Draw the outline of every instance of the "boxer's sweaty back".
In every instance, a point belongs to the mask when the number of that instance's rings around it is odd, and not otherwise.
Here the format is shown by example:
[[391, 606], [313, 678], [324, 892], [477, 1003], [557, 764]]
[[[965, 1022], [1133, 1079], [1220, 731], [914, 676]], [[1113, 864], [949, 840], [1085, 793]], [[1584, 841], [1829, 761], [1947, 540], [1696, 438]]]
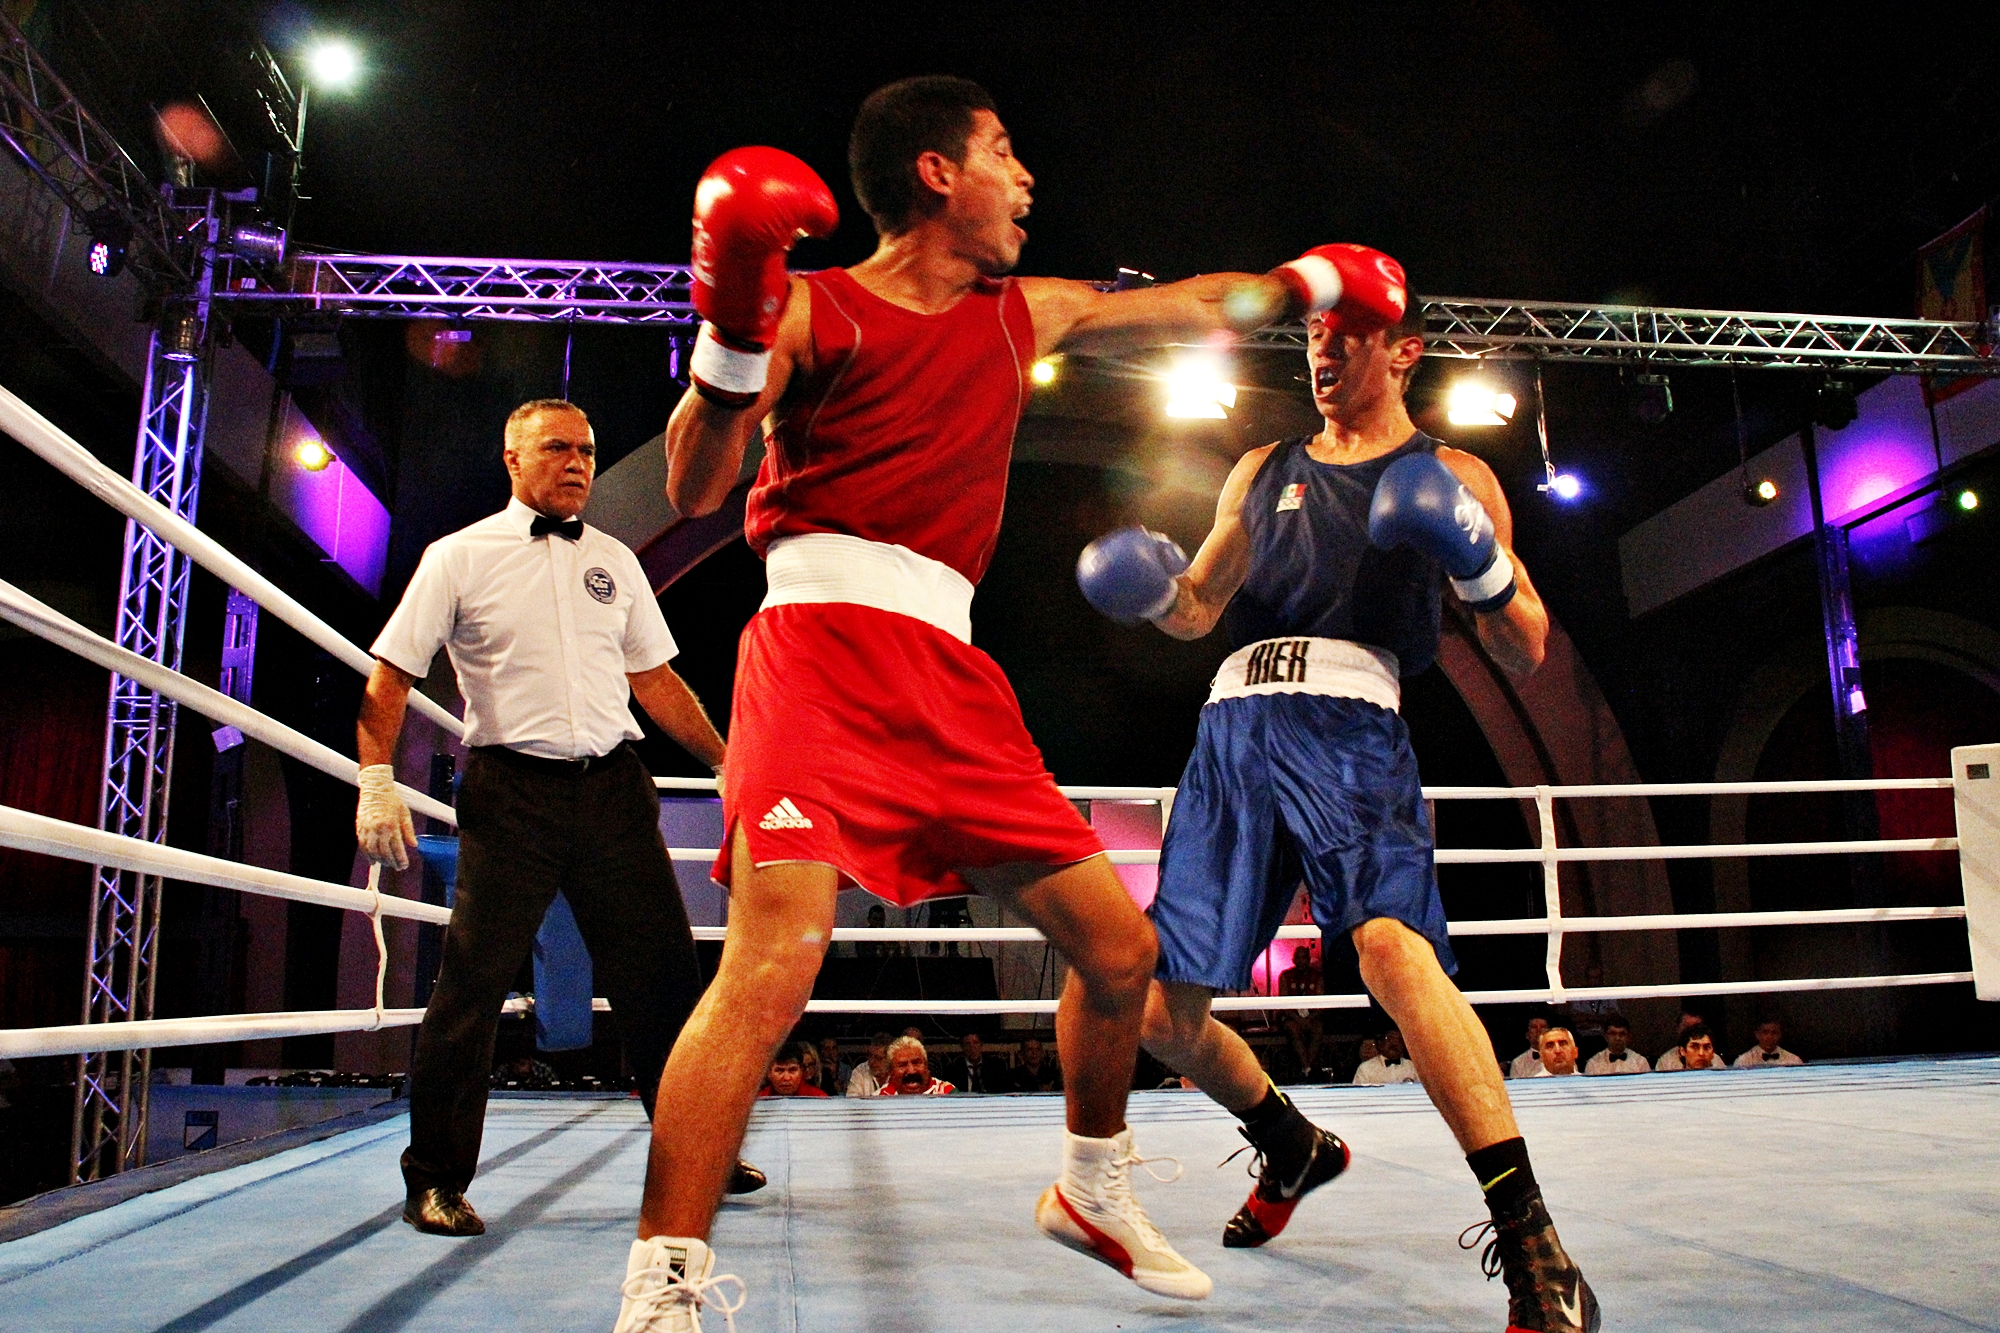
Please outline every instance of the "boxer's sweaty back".
[[1013, 280], [982, 281], [950, 310], [935, 315], [908, 310], [870, 293], [842, 269], [808, 275], [815, 370], [781, 406], [746, 511], [746, 538], [760, 554], [777, 538], [807, 533], [837, 533], [904, 547], [949, 566], [975, 584], [988, 567], [1000, 525], [1013, 438], [1027, 395], [1035, 339], [1026, 300]]

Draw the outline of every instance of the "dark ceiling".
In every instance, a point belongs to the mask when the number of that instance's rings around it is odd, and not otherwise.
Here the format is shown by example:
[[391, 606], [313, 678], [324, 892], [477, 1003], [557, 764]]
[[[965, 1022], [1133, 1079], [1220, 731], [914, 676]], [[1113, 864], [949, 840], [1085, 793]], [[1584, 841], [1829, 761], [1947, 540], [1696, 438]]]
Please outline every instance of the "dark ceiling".
[[247, 50], [260, 37], [287, 60], [313, 31], [349, 35], [364, 51], [367, 78], [355, 93], [314, 100], [300, 240], [317, 247], [399, 252], [682, 261], [692, 184], [707, 159], [738, 143], [774, 142], [813, 163], [843, 197], [843, 228], [802, 263], [853, 262], [872, 240], [845, 187], [844, 140], [855, 105], [874, 86], [906, 74], [948, 70], [989, 85], [1038, 184], [1024, 269], [1087, 277], [1129, 264], [1167, 276], [1227, 268], [1263, 269], [1314, 242], [1352, 238], [1392, 251], [1430, 293], [1907, 314], [1913, 250], [2000, 191], [2000, 26], [1982, 6], [1843, 10], [1801, 5], [1624, 7], [1287, 5], [1174, 7], [554, 3], [232, 4], [216, 0], [40, 0], [30, 26], [88, 103], [146, 148], [148, 107], [196, 93], [210, 101], [247, 159], [268, 142], [248, 89]]

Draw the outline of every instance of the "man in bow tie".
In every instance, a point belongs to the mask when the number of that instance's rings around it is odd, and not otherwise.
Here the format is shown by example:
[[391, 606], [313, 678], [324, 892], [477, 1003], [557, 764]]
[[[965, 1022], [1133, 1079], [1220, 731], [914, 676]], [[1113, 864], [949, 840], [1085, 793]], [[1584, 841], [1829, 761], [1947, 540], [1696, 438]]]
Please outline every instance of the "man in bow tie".
[[[477, 1163], [499, 1009], [557, 892], [565, 895], [590, 952], [599, 993], [609, 998], [648, 1113], [667, 1054], [703, 988], [690, 928], [658, 825], [659, 801], [651, 776], [629, 742], [643, 736], [628, 706], [633, 697], [674, 740], [720, 774], [725, 743], [670, 663], [677, 650], [644, 571], [630, 549], [580, 519], [594, 479], [595, 438], [585, 413], [563, 400], [535, 400], [515, 410], [506, 423], [504, 454], [513, 494], [505, 510], [431, 544], [379, 638], [357, 728], [361, 786], [356, 832], [362, 850], [383, 866], [405, 870], [415, 839], [411, 816], [396, 790], [393, 766], [408, 693], [445, 647], [465, 701], [467, 761], [457, 800], [460, 842], [456, 891], [440, 973], [420, 1031], [411, 1080], [411, 1143], [402, 1160], [408, 1196], [403, 1217], [421, 1232], [478, 1235], [485, 1227], [464, 1196]], [[756, 1188], [763, 1180], [739, 1162], [734, 1189]]]
[[1630, 1047], [1631, 1034], [1628, 1021], [1621, 1015], [1614, 1014], [1606, 1018], [1604, 1028], [1606, 1047], [1590, 1057], [1583, 1071], [1585, 1075], [1596, 1076], [1650, 1073], [1651, 1065], [1646, 1056]]

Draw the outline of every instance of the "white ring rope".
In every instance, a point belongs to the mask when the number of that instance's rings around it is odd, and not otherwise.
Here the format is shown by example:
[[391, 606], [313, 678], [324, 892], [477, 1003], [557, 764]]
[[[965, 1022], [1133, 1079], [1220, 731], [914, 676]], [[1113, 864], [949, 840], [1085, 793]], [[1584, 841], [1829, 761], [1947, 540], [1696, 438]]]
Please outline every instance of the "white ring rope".
[[[374, 658], [232, 553], [96, 459], [94, 455], [10, 391], [0, 385], [0, 429], [119, 512], [142, 525], [363, 676], [373, 672]], [[456, 738], [463, 738], [463, 723], [429, 697], [413, 689], [408, 705]]]
[[[0, 579], [0, 616], [29, 632], [176, 701], [218, 723], [234, 727], [250, 737], [350, 785], [358, 785], [358, 764], [335, 750], [206, 685], [112, 643], [4, 580]], [[397, 788], [412, 811], [455, 824], [455, 811], [449, 806], [400, 783]]]

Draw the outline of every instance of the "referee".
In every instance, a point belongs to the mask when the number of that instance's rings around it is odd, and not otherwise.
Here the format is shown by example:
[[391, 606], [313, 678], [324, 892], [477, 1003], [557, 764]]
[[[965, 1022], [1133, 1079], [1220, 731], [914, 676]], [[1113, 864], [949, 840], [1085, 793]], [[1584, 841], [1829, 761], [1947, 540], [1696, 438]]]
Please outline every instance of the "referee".
[[[394, 786], [393, 761], [408, 692], [444, 646], [464, 696], [468, 757], [457, 803], [461, 844], [455, 904], [438, 981], [421, 1027], [411, 1082], [411, 1144], [401, 1159], [408, 1195], [403, 1217], [420, 1231], [455, 1236], [483, 1234], [484, 1225], [464, 1196], [477, 1166], [501, 1004], [557, 891], [568, 899], [616, 1017], [649, 1115], [661, 1069], [703, 986], [687, 917], [658, 826], [659, 795], [630, 741], [643, 735], [627, 707], [630, 696], [682, 747], [720, 772], [726, 747], [696, 698], [668, 663], [677, 650], [637, 558], [620, 542], [580, 521], [596, 467], [594, 434], [584, 412], [564, 400], [541, 399], [516, 408], [506, 423], [504, 453], [513, 495], [505, 510], [431, 544], [378, 640], [357, 727], [361, 785], [356, 836], [371, 859], [406, 869], [415, 827]], [[763, 1178], [740, 1163], [734, 1188], [755, 1189]]]

